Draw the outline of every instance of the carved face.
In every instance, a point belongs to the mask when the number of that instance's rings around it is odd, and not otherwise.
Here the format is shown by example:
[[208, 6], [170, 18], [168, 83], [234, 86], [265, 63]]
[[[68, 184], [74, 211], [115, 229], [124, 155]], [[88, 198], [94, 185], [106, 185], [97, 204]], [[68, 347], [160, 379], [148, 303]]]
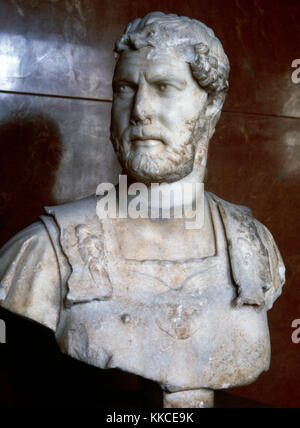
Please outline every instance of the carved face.
[[146, 47], [135, 51], [127, 50], [122, 53], [116, 67], [113, 82], [114, 95], [113, 100], [111, 129], [113, 142], [123, 168], [133, 177], [144, 182], [170, 182], [178, 180], [189, 174], [193, 168], [196, 144], [199, 139], [199, 119], [206, 109], [207, 103], [207, 93], [201, 89], [193, 77], [189, 66], [174, 49], [170, 48], [162, 50]]

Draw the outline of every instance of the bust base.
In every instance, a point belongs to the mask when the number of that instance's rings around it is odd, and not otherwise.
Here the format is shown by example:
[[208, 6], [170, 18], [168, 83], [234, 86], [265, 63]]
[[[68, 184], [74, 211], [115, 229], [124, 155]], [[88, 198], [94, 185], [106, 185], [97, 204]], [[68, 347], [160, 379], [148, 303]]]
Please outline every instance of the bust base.
[[163, 401], [163, 407], [166, 408], [214, 408], [214, 391], [207, 389], [199, 389], [197, 390], [190, 390], [182, 391], [171, 393], [164, 392]]

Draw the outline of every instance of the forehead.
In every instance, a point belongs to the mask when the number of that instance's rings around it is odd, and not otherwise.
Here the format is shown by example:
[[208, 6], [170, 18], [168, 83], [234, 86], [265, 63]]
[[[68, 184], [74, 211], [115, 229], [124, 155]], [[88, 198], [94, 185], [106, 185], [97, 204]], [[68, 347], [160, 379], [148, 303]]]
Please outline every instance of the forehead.
[[146, 73], [150, 77], [154, 76], [169, 77], [175, 77], [182, 78], [186, 80], [192, 77], [191, 71], [189, 65], [175, 49], [171, 48], [165, 48], [161, 49], [149, 47], [145, 47], [138, 50], [127, 50], [122, 52], [115, 69], [114, 80], [119, 79], [124, 79], [129, 78], [133, 79], [138, 78], [140, 73]]

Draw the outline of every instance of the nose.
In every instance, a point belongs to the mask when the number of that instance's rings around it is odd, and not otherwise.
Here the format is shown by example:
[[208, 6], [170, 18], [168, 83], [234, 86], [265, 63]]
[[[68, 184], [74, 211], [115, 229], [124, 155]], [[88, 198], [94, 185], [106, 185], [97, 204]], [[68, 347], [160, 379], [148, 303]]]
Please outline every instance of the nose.
[[149, 92], [147, 87], [147, 83], [145, 82], [140, 83], [133, 102], [131, 115], [130, 124], [135, 126], [138, 125], [147, 125], [152, 123], [153, 113], [150, 96], [149, 97]]

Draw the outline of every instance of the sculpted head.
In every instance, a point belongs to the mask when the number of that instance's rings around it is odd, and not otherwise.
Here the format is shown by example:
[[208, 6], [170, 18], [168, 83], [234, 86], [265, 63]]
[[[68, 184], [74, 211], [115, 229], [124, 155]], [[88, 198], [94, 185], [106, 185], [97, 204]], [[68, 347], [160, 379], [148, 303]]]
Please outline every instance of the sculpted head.
[[173, 182], [182, 179], [196, 170], [200, 179], [204, 178], [208, 146], [220, 116], [228, 87], [229, 63], [221, 44], [212, 31], [201, 22], [185, 17], [154, 12], [149, 14], [142, 19], [137, 19], [130, 23], [116, 45], [117, 62], [113, 80], [113, 99], [111, 129], [111, 139], [123, 169], [136, 180], [147, 183], [154, 182]]

